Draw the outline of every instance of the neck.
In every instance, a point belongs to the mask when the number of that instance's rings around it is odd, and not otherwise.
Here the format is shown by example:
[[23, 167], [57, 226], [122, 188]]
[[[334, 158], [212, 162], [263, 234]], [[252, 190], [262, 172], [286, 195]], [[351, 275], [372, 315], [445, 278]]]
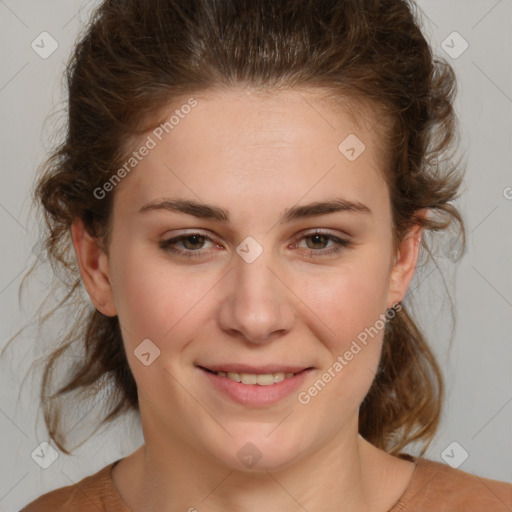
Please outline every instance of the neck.
[[163, 512], [181, 510], [193, 512], [236, 510], [242, 512], [253, 512], [265, 509], [287, 512], [309, 510], [352, 512], [363, 510], [370, 512], [382, 512], [390, 509], [406, 488], [415, 464], [395, 458], [376, 448], [357, 434], [357, 417], [325, 445], [308, 447], [308, 451], [296, 455], [279, 466], [264, 467], [264, 457], [254, 467], [243, 470], [219, 462], [218, 458], [208, 455], [205, 450], [191, 445], [185, 441], [169, 442], [170, 436], [164, 439], [152, 431], [144, 431], [146, 443], [125, 460], [125, 479], [120, 471], [114, 481], [127, 505], [133, 510], [158, 510]]

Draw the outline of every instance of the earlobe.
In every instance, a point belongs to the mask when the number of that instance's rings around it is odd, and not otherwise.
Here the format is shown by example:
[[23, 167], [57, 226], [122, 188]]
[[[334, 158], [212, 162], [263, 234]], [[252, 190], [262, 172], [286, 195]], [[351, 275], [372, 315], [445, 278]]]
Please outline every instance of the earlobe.
[[115, 316], [117, 313], [114, 302], [112, 290], [108, 273], [108, 257], [99, 245], [98, 240], [88, 233], [81, 219], [76, 218], [71, 227], [73, 244], [79, 267], [82, 280], [90, 298], [95, 308], [106, 316]]
[[398, 252], [395, 258], [389, 281], [388, 298], [388, 308], [392, 307], [393, 303], [401, 302], [405, 296], [416, 269], [421, 241], [422, 233], [422, 229], [420, 225], [416, 225], [411, 228], [401, 244]]

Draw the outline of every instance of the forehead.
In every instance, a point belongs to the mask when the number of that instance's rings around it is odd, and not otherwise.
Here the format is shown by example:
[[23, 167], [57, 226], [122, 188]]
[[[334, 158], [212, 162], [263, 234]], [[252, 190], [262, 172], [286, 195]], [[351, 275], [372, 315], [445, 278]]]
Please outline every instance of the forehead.
[[170, 188], [200, 197], [219, 187], [224, 191], [266, 193], [285, 191], [303, 196], [305, 186], [329, 189], [340, 184], [340, 179], [348, 188], [363, 189], [369, 180], [378, 180], [384, 166], [384, 149], [377, 116], [371, 105], [355, 101], [336, 99], [322, 90], [302, 89], [273, 90], [264, 92], [247, 89], [213, 90], [205, 94], [199, 94], [178, 100], [160, 113], [159, 122], [133, 145], [134, 150], [150, 138], [153, 147], [117, 189], [129, 186], [139, 201], [153, 199], [162, 194], [162, 187], [166, 181]]
[[[335, 141], [344, 132], [351, 131], [366, 139], [369, 144], [379, 146], [374, 149], [381, 150], [382, 121], [373, 103], [336, 96], [328, 90], [316, 88], [291, 88], [263, 90], [244, 88], [215, 89], [194, 97], [197, 105], [178, 120], [173, 114], [185, 108], [190, 99], [185, 97], [175, 101], [168, 109], [162, 110], [159, 124], [165, 132], [163, 136], [167, 135], [177, 143], [181, 143], [190, 138], [190, 134], [184, 125], [192, 125], [198, 136], [218, 138], [227, 135], [237, 134], [236, 138], [231, 140], [234, 146], [237, 140], [246, 144], [251, 142], [244, 137], [250, 136], [257, 143], [260, 138], [272, 146], [281, 142], [290, 144], [297, 139], [302, 145], [305, 138], [317, 142], [322, 139], [327, 143]], [[181, 124], [170, 127], [168, 121], [173, 118]], [[329, 132], [333, 137], [325, 137]]]

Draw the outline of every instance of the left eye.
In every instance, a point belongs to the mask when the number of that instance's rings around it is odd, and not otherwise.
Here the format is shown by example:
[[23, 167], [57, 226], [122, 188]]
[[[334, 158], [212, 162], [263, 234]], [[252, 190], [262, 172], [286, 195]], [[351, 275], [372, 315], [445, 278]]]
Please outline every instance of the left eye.
[[[198, 233], [189, 233], [167, 240], [160, 242], [160, 247], [166, 251], [190, 258], [199, 258], [203, 257], [205, 251], [200, 250], [204, 248], [204, 244], [208, 241], [219, 247], [211, 238], [204, 234]], [[304, 234], [296, 240], [299, 241], [306, 241], [306, 250], [309, 256], [315, 257], [334, 254], [340, 252], [345, 247], [350, 245], [350, 242], [339, 238], [331, 234], [324, 232], [313, 232], [315, 233]], [[326, 247], [329, 242], [333, 242], [331, 248]], [[296, 241], [293, 246], [300, 248]], [[178, 248], [180, 244], [185, 250]]]
[[313, 243], [310, 245], [306, 242], [307, 249], [323, 249], [326, 247], [318, 247], [319, 245], [324, 246], [330, 241], [340, 240], [333, 236], [323, 233], [312, 233], [314, 234], [309, 234], [302, 237], [301, 240], [309, 241], [309, 240]]
[[[342, 239], [327, 232], [315, 231], [315, 232], [302, 235], [298, 240], [300, 241], [305, 240], [307, 249], [307, 257], [313, 258], [331, 256], [336, 255], [344, 249], [350, 247], [351, 243], [347, 240]], [[325, 248], [325, 245], [329, 242], [334, 242], [329, 248]], [[306, 241], [311, 240], [311, 245]]]

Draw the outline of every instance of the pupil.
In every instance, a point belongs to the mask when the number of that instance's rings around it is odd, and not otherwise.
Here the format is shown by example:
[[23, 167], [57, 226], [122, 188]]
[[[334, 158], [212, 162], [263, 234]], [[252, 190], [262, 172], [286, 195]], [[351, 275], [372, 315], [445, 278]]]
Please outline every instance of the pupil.
[[[193, 245], [191, 246], [197, 245], [201, 245], [202, 239], [205, 238], [201, 235], [191, 235], [184, 239], [186, 245]], [[189, 244], [189, 243], [191, 239], [193, 243]], [[198, 248], [196, 247], [191, 247], [194, 248]]]
[[312, 240], [314, 245], [318, 244], [323, 245], [325, 244], [325, 236], [320, 234], [313, 234], [315, 235], [311, 235], [311, 240]]

